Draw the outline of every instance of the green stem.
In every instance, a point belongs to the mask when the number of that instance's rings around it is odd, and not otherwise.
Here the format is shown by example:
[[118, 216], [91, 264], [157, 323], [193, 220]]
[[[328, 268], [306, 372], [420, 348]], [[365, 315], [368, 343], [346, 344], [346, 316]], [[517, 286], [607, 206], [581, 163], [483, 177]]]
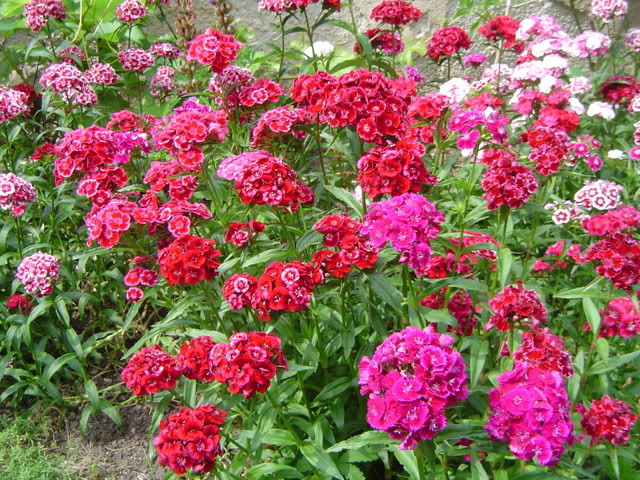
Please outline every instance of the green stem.
[[302, 8], [303, 15], [305, 20], [306, 28], [306, 32], [310, 43], [315, 71], [319, 71], [318, 70], [317, 56], [315, 51], [314, 42], [313, 31], [310, 24], [307, 13], [306, 8]]

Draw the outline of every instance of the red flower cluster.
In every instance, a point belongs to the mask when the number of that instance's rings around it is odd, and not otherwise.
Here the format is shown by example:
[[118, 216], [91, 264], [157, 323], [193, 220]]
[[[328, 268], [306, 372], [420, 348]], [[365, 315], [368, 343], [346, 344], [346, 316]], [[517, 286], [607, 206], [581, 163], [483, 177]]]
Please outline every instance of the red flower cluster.
[[421, 10], [404, 0], [384, 0], [374, 8], [371, 13], [370, 18], [381, 22], [393, 25], [405, 25], [418, 20], [422, 17], [423, 13]]
[[177, 158], [180, 164], [192, 170], [199, 170], [204, 157], [199, 147], [203, 144], [213, 142], [221, 142], [225, 139], [228, 132], [226, 111], [220, 110], [215, 111], [205, 106], [200, 105], [195, 102], [188, 102], [184, 107], [177, 109], [170, 115], [166, 117], [162, 123], [156, 127], [153, 136], [154, 142], [158, 148], [164, 149]]
[[479, 27], [478, 32], [489, 40], [494, 41], [500, 39], [504, 39], [504, 48], [508, 49], [513, 48], [517, 53], [521, 53], [524, 48], [524, 43], [516, 41], [516, 33], [520, 26], [520, 21], [512, 18], [506, 15], [501, 15], [493, 18], [488, 22]]
[[529, 330], [522, 334], [522, 343], [512, 357], [517, 362], [526, 364], [528, 368], [534, 368], [547, 371], [552, 371], [557, 372], [564, 377], [568, 378], [572, 376], [574, 371], [571, 357], [565, 348], [564, 342], [560, 337], [553, 335], [548, 328]]
[[287, 207], [292, 211], [297, 211], [300, 203], [304, 204], [313, 203], [313, 190], [298, 180], [294, 170], [278, 158], [265, 151], [255, 152], [255, 158], [243, 168], [241, 175], [234, 183], [234, 187], [243, 203], [248, 204], [269, 205]]
[[229, 344], [221, 343], [214, 346], [211, 352], [210, 361], [215, 373], [215, 380], [226, 384], [232, 394], [242, 393], [245, 398], [251, 398], [256, 392], [263, 393], [269, 389], [271, 379], [276, 375], [277, 368], [288, 369], [288, 363], [282, 351], [280, 338], [273, 334], [261, 332], [250, 332], [248, 333], [236, 333], [230, 337]]
[[552, 106], [548, 106], [541, 109], [535, 122], [533, 127], [546, 127], [568, 133], [573, 132], [579, 125], [580, 121], [580, 117], [577, 113], [558, 108]]
[[330, 215], [324, 217], [314, 225], [314, 229], [324, 235], [323, 244], [328, 247], [336, 247], [340, 249], [337, 253], [326, 249], [315, 252], [312, 262], [325, 272], [339, 278], [344, 278], [350, 273], [354, 266], [360, 269], [372, 268], [378, 260], [378, 249], [359, 232], [362, 226], [361, 222], [353, 220], [346, 215]]
[[169, 468], [178, 475], [182, 475], [191, 470], [197, 473], [203, 473], [211, 471], [215, 465], [216, 457], [221, 455], [219, 428], [224, 423], [227, 413], [213, 405], [203, 404], [194, 409], [183, 408], [161, 421], [158, 435], [154, 438], [153, 443], [158, 454], [158, 463]]
[[258, 279], [257, 284], [257, 289], [252, 302], [252, 308], [258, 311], [258, 318], [263, 321], [270, 321], [270, 311], [288, 311], [295, 312], [303, 310], [309, 306], [314, 287], [323, 281], [322, 271], [314, 265], [299, 261], [295, 261], [291, 263], [275, 262], [269, 265]]
[[390, 80], [380, 73], [359, 69], [342, 75], [337, 78], [325, 72], [319, 72], [313, 75], [302, 75], [295, 80], [291, 88], [291, 96], [298, 105], [308, 110], [312, 115], [316, 115], [319, 122], [328, 124], [333, 127], [341, 127], [352, 126], [363, 140], [369, 143], [382, 144], [387, 136], [400, 138], [409, 127], [406, 115], [411, 96], [415, 94], [416, 82], [405, 78]]
[[107, 123], [106, 128], [112, 130], [121, 132], [136, 131], [144, 132], [156, 119], [153, 117], [146, 115], [138, 115], [128, 110], [121, 110], [112, 114], [109, 122]]
[[634, 414], [631, 406], [624, 402], [617, 400], [605, 395], [599, 400], [594, 400], [591, 407], [587, 411], [582, 404], [576, 405], [576, 410], [583, 415], [581, 425], [585, 434], [591, 436], [591, 446], [597, 443], [608, 441], [614, 445], [624, 445], [628, 443], [631, 430], [638, 419], [638, 416]]
[[123, 370], [121, 374], [121, 379], [132, 391], [134, 395], [144, 395], [157, 393], [164, 390], [173, 389], [176, 385], [177, 380], [181, 372], [177, 369], [175, 358], [164, 352], [159, 344], [153, 346], [145, 347], [131, 357], [127, 365]]
[[238, 93], [238, 101], [240, 105], [249, 108], [271, 102], [277, 102], [285, 92], [284, 88], [279, 84], [267, 78], [258, 78], [255, 82], [244, 86]]
[[483, 197], [487, 202], [487, 208], [493, 210], [503, 205], [513, 208], [520, 208], [538, 188], [538, 182], [534, 174], [525, 166], [515, 161], [505, 158], [500, 161], [493, 163], [490, 167], [484, 174], [481, 181], [481, 186], [485, 192]]
[[212, 383], [215, 379], [215, 373], [212, 368], [211, 357], [212, 351], [215, 343], [211, 337], [205, 336], [193, 338], [187, 343], [182, 345], [176, 360], [176, 366], [180, 373], [187, 378], [204, 383]]
[[640, 83], [632, 76], [613, 76], [606, 79], [599, 88], [599, 91], [603, 98], [607, 101], [614, 104], [619, 104], [624, 103], [633, 98], [636, 94], [640, 93]]
[[213, 240], [191, 235], [185, 235], [173, 240], [171, 244], [158, 252], [158, 260], [161, 275], [168, 280], [169, 285], [184, 284], [196, 284], [204, 280], [209, 281], [218, 274], [217, 269], [221, 263], [218, 259], [221, 255], [220, 251], [213, 248], [217, 242]]
[[251, 275], [238, 273], [233, 275], [226, 280], [223, 285], [223, 297], [228, 303], [232, 310], [239, 310], [246, 306], [251, 306], [257, 287], [257, 278]]
[[584, 256], [584, 261], [596, 261], [599, 265], [595, 268], [598, 274], [607, 278], [618, 288], [629, 291], [635, 284], [640, 283], [640, 241], [635, 240], [632, 236], [623, 234], [612, 234], [599, 241], [588, 249]]
[[421, 191], [424, 184], [435, 185], [438, 179], [428, 172], [423, 160], [425, 153], [425, 146], [414, 138], [406, 138], [399, 141], [394, 145], [375, 147], [359, 159], [357, 166], [359, 170], [358, 181], [364, 191], [373, 199], [386, 193], [396, 196], [408, 192], [416, 193]]
[[477, 317], [473, 299], [466, 291], [460, 290], [454, 293], [447, 302], [445, 297], [449, 288], [445, 287], [438, 292], [426, 296], [420, 301], [420, 305], [432, 309], [441, 309], [445, 308], [445, 303], [450, 315], [454, 317], [458, 323], [457, 327], [448, 326], [448, 331], [454, 332], [459, 336], [471, 336], [477, 323]]
[[560, 130], [549, 127], [539, 126], [528, 132], [528, 144], [533, 148], [528, 158], [536, 164], [536, 169], [541, 175], [548, 176], [554, 174], [560, 169], [562, 162], [569, 151], [570, 145], [570, 140], [567, 134]]
[[431, 40], [428, 45], [428, 49], [427, 53], [432, 59], [437, 61], [443, 56], [450, 56], [455, 54], [461, 49], [467, 49], [471, 47], [472, 42], [466, 31], [457, 26], [450, 26], [435, 31]]
[[189, 42], [186, 59], [190, 61], [194, 60], [204, 65], [208, 65], [213, 73], [220, 73], [233, 62], [236, 60], [242, 45], [234, 36], [224, 34], [217, 30], [207, 28], [204, 34], [199, 35]]
[[[401, 53], [404, 49], [404, 44], [400, 35], [389, 31], [384, 31], [378, 28], [369, 29], [364, 33], [370, 41], [372, 49], [381, 50], [389, 54], [394, 55]], [[357, 54], [361, 54], [361, 47], [360, 42], [356, 41], [353, 47], [353, 51]]]
[[534, 328], [540, 323], [547, 321], [547, 312], [535, 291], [526, 289], [519, 282], [518, 287], [508, 286], [489, 301], [489, 306], [494, 313], [485, 326], [486, 331], [494, 327], [501, 331], [507, 331], [516, 325]]
[[225, 243], [231, 243], [237, 247], [242, 247], [247, 245], [254, 239], [257, 234], [265, 231], [265, 225], [261, 222], [252, 220], [246, 223], [236, 222], [232, 222], [226, 232], [224, 239]]
[[580, 263], [584, 262], [581, 251], [581, 244], [569, 244], [567, 251], [564, 253], [565, 245], [565, 241], [558, 241], [549, 247], [548, 247], [544, 255], [546, 257], [554, 257], [549, 261], [553, 260], [553, 265], [543, 260], [537, 260], [534, 265], [532, 270], [535, 272], [540, 271], [552, 271], [556, 268], [567, 268], [568, 264], [565, 257], [568, 257], [576, 263]]
[[619, 233], [627, 229], [637, 228], [640, 224], [640, 211], [630, 206], [623, 205], [614, 210], [609, 211], [603, 214], [599, 214], [591, 217], [586, 217], [582, 220], [581, 225], [589, 235], [602, 236], [615, 233]]
[[[605, 309], [602, 313], [602, 322], [599, 333], [599, 337], [606, 337], [619, 336], [625, 338], [631, 338], [636, 335], [640, 334], [640, 313], [637, 308], [632, 299], [628, 297], [612, 298]], [[585, 330], [590, 330], [588, 323], [585, 326]]]
[[409, 108], [408, 113], [410, 116], [428, 120], [438, 119], [448, 107], [450, 103], [450, 98], [445, 95], [438, 93], [432, 93], [425, 96], [414, 97]]
[[262, 114], [252, 132], [251, 146], [257, 147], [265, 144], [275, 139], [281, 139], [289, 134], [299, 139], [305, 138], [306, 131], [294, 128], [296, 125], [309, 123], [311, 119], [308, 111], [300, 108], [290, 109], [287, 107], [278, 107], [267, 111]]
[[25, 316], [31, 310], [32, 306], [32, 302], [26, 295], [18, 294], [12, 294], [6, 301], [6, 308], [10, 310], [20, 310]]

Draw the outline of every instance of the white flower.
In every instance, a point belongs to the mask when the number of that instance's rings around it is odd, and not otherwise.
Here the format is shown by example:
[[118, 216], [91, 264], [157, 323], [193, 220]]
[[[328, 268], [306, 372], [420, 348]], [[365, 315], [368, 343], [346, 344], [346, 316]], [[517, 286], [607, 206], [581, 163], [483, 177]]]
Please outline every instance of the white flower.
[[579, 115], [581, 115], [585, 112], [585, 108], [581, 102], [576, 98], [575, 97], [571, 97], [568, 101], [569, 105], [569, 110]]
[[558, 82], [557, 78], [551, 75], [547, 75], [540, 79], [539, 89], [542, 93], [549, 94], [554, 88]]
[[465, 80], [461, 78], [453, 78], [450, 80], [442, 84], [439, 91], [442, 94], [450, 98], [452, 103], [458, 103], [468, 95], [471, 91], [471, 87], [469, 83]]
[[312, 59], [314, 51], [317, 57], [321, 57], [329, 55], [334, 50], [334, 46], [330, 42], [322, 41], [318, 41], [313, 43], [313, 48], [310, 46], [304, 51], [304, 55]]
[[611, 120], [615, 117], [615, 113], [612, 105], [606, 102], [596, 101], [589, 106], [587, 111], [587, 115], [591, 117], [598, 116], [606, 120]]
[[617, 150], [612, 150], [608, 151], [607, 156], [608, 158], [613, 159], [619, 159], [623, 158], [624, 154], [623, 151], [619, 150], [615, 149]]

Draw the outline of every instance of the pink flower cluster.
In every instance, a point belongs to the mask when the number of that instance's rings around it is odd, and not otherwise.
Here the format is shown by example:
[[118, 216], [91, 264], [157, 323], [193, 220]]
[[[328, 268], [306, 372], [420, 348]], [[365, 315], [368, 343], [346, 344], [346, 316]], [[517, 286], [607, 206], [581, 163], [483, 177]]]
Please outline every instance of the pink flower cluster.
[[117, 82], [119, 78], [114, 69], [111, 65], [102, 63], [96, 63], [83, 73], [83, 77], [86, 82], [89, 83], [104, 85], [111, 85]]
[[467, 378], [464, 362], [460, 353], [452, 349], [454, 338], [440, 333], [430, 326], [422, 330], [412, 326], [391, 335], [380, 344], [371, 358], [363, 357], [359, 366], [359, 382], [361, 395], [368, 395], [367, 418], [369, 425], [374, 429], [386, 431], [392, 439], [401, 440], [400, 449], [414, 449], [421, 440], [431, 440], [438, 432], [446, 427], [445, 408], [462, 401], [468, 396]]
[[592, 0], [591, 7], [591, 14], [601, 19], [606, 23], [609, 23], [615, 17], [624, 16], [627, 12], [628, 8], [628, 4], [626, 0]]
[[624, 45], [629, 49], [634, 52], [640, 52], [640, 28], [632, 28], [627, 31], [625, 38]]
[[384, 201], [373, 203], [365, 218], [365, 221], [360, 233], [364, 235], [369, 235], [371, 242], [376, 248], [381, 248], [389, 241], [395, 250], [401, 253], [400, 262], [409, 264], [415, 271], [417, 275], [426, 275], [432, 253], [430, 240], [437, 238], [441, 228], [440, 224], [445, 220], [444, 215], [430, 202], [420, 195], [412, 193], [407, 193]]
[[179, 58], [180, 54], [180, 49], [175, 45], [171, 43], [165, 42], [157, 42], [152, 44], [148, 50], [148, 52], [157, 57], [161, 57], [167, 59], [175, 59]]
[[[599, 333], [599, 337], [608, 337], [619, 336], [623, 338], [632, 338], [640, 333], [640, 312], [631, 297], [619, 297], [610, 300], [605, 310], [601, 312], [602, 322]], [[585, 329], [589, 329], [589, 325], [585, 324]]]
[[121, 22], [129, 24], [133, 23], [138, 20], [144, 17], [147, 13], [147, 8], [141, 3], [137, 0], [125, 0], [117, 6], [116, 11], [116, 16]]
[[41, 252], [37, 252], [30, 256], [23, 258], [16, 272], [16, 277], [23, 285], [27, 293], [34, 294], [39, 297], [47, 296], [53, 294], [53, 281], [58, 279], [60, 271], [59, 259], [54, 256]]
[[302, 139], [306, 136], [306, 132], [294, 127], [300, 124], [306, 124], [310, 122], [311, 116], [307, 110], [299, 108], [290, 109], [287, 107], [278, 107], [267, 111], [259, 118], [258, 122], [252, 131], [251, 146], [258, 147], [276, 139], [281, 139], [288, 134], [292, 135], [296, 138]]
[[40, 31], [50, 18], [60, 19], [64, 19], [66, 15], [66, 10], [62, 0], [33, 0], [24, 5], [24, 14], [26, 18], [25, 24], [34, 32]]
[[127, 300], [134, 303], [139, 301], [143, 298], [144, 293], [140, 286], [150, 287], [155, 286], [158, 282], [158, 275], [157, 271], [146, 268], [140, 264], [144, 263], [149, 259], [145, 257], [135, 257], [133, 260], [134, 267], [128, 271], [124, 278], [124, 284], [129, 287], [126, 293]]
[[234, 36], [224, 34], [220, 31], [208, 28], [204, 34], [199, 35], [189, 42], [186, 59], [190, 61], [194, 60], [204, 65], [208, 65], [213, 73], [220, 73], [234, 61], [235, 61], [243, 44], [236, 40]]
[[26, 204], [35, 201], [36, 197], [36, 190], [31, 184], [20, 177], [12, 173], [0, 174], [0, 210], [10, 210], [13, 216], [21, 216], [24, 212], [26, 208]]
[[132, 71], [143, 72], [152, 66], [155, 61], [153, 55], [146, 51], [138, 48], [130, 48], [132, 49], [123, 50], [118, 52], [118, 58], [123, 69], [127, 71]]
[[509, 443], [509, 448], [516, 458], [528, 461], [534, 458], [542, 465], [554, 466], [559, 460], [567, 445], [572, 444], [574, 440], [573, 427], [569, 413], [570, 404], [562, 378], [558, 372], [529, 367], [522, 363], [517, 362], [514, 369], [503, 372], [498, 378], [499, 386], [489, 392], [489, 404], [493, 411], [485, 428], [493, 441], [501, 441]]
[[151, 92], [152, 95], [160, 95], [161, 92], [167, 92], [175, 88], [174, 82], [174, 78], [176, 74], [175, 69], [169, 66], [160, 66], [151, 81], [150, 86], [153, 90]]
[[28, 97], [25, 93], [0, 85], [0, 123], [2, 123], [12, 119], [19, 115], [28, 111], [29, 107], [27, 103]]
[[619, 233], [625, 230], [640, 227], [640, 211], [630, 206], [623, 205], [615, 209], [605, 213], [589, 217], [588, 215], [582, 219], [581, 224], [585, 231], [591, 235], [602, 236], [614, 233]]

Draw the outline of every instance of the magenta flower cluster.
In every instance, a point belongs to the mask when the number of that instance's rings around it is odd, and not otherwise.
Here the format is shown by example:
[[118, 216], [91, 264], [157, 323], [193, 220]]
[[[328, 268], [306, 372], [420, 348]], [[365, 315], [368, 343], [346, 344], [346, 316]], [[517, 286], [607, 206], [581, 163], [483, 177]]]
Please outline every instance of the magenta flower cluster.
[[34, 294], [39, 297], [47, 296], [53, 294], [53, 281], [59, 277], [60, 269], [59, 260], [54, 256], [42, 252], [38, 252], [28, 257], [25, 257], [21, 262], [16, 272], [16, 277], [24, 286], [27, 293]]
[[452, 349], [454, 338], [438, 332], [431, 326], [422, 330], [415, 327], [408, 327], [401, 331], [394, 333], [379, 345], [371, 358], [363, 357], [359, 366], [360, 394], [369, 396], [367, 418], [369, 425], [373, 428], [387, 432], [392, 439], [401, 440], [400, 449], [414, 449], [420, 440], [430, 440], [447, 425], [445, 408], [463, 400], [468, 396], [467, 378], [464, 362], [460, 353]]
[[441, 230], [440, 224], [446, 220], [444, 216], [434, 205], [419, 194], [407, 193], [387, 200], [371, 204], [370, 209], [366, 216], [361, 233], [370, 236], [371, 243], [377, 248], [382, 248], [388, 241], [395, 250], [401, 253], [400, 262], [409, 264], [415, 271], [417, 275], [426, 275], [429, 268], [429, 262], [432, 252], [430, 240], [435, 239]]
[[570, 405], [562, 377], [558, 372], [526, 367], [525, 363], [516, 362], [515, 369], [503, 372], [498, 378], [499, 386], [489, 392], [489, 404], [493, 411], [485, 428], [492, 440], [507, 442], [512, 453], [519, 459], [529, 461], [534, 458], [543, 466], [553, 466], [558, 462], [566, 447], [574, 442], [573, 426], [569, 413]]
[[27, 97], [25, 93], [0, 85], [0, 123], [10, 120], [28, 110]]

